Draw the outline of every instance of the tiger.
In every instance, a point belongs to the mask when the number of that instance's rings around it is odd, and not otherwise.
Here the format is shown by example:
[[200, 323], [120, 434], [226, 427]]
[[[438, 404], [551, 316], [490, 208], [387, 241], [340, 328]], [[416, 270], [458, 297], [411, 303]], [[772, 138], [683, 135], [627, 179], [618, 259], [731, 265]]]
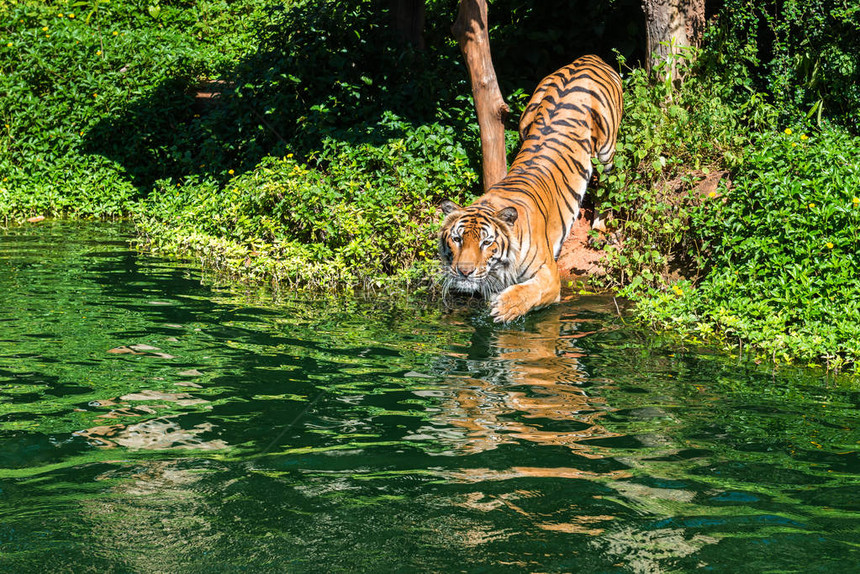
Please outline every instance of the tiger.
[[448, 199], [439, 204], [444, 219], [438, 236], [443, 292], [454, 291], [479, 294], [491, 303], [490, 314], [494, 321], [507, 323], [535, 309], [559, 302], [561, 284], [557, 262], [562, 245], [578, 216], [587, 185], [593, 173], [592, 158], [596, 157], [608, 171], [611, 167], [615, 153], [617, 133], [623, 110], [621, 77], [597, 55], [586, 55], [552, 73], [540, 82], [524, 110], [519, 123], [519, 132], [523, 143], [506, 176], [465, 208]]

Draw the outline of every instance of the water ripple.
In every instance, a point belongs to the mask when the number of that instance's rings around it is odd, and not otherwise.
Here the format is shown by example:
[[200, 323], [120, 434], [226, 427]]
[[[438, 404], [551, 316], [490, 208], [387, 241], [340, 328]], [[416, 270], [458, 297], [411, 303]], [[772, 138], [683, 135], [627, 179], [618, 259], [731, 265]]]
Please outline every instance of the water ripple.
[[294, 294], [280, 300], [205, 280], [190, 266], [137, 254], [126, 243], [124, 226], [58, 224], [9, 229], [0, 243], [0, 414], [0, 570], [25, 572], [51, 568], [63, 571], [464, 571], [681, 572], [702, 569], [724, 572], [814, 571], [849, 572], [858, 561], [858, 398], [855, 383], [801, 370], [770, 371], [701, 349], [684, 349], [621, 323], [611, 297], [574, 297], [503, 328], [490, 322], [483, 307], [441, 308], [356, 298], [319, 298]]

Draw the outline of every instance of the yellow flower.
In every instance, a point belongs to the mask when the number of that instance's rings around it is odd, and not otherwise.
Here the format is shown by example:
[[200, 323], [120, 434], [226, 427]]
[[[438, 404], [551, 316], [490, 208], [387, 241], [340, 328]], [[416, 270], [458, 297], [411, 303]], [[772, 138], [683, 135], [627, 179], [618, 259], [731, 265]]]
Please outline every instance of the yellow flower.
[[62, 13], [58, 13], [58, 17], [62, 18], [63, 16], [63, 14]]
[[93, 95], [94, 98], [98, 97], [98, 95], [99, 94], [95, 93]]
[[860, 205], [860, 198], [856, 197], [854, 197], [852, 201], [852, 202], [856, 207], [859, 203]]
[[12, 47], [13, 45], [12, 41], [11, 43], [10, 41], [7, 45], [7, 47]]
[[68, 13], [68, 18], [72, 19], [76, 16], [72, 13], [70, 13], [69, 15]]
[[800, 139], [803, 140], [807, 140], [808, 138], [809, 137], [804, 134], [800, 136]]
[[42, 31], [47, 32], [49, 28], [46, 26], [42, 28]]
[[117, 36], [118, 34], [117, 30], [116, 32], [115, 30], [112, 34], [112, 35]]
[[708, 195], [710, 198], [714, 198], [717, 195], [715, 191], [710, 191]]
[[100, 50], [96, 52], [96, 55], [99, 56], [102, 54], [102, 50], [101, 52]]
[[791, 129], [790, 128], [786, 128], [784, 131], [785, 134], [787, 135], [791, 135], [793, 133]]
[[808, 206], [809, 209], [811, 209], [815, 207], [815, 204], [813, 203], [809, 203]]
[[798, 145], [796, 142], [792, 142], [792, 146], [795, 147]]
[[233, 169], [229, 169], [231, 170], [228, 170], [228, 174], [231, 175], [235, 174]]
[[672, 288], [676, 295], [681, 296], [683, 295], [683, 290], [679, 287], [677, 285], [673, 285]]
[[826, 245], [828, 249], [833, 249], [834, 245], [832, 242], [827, 242]]

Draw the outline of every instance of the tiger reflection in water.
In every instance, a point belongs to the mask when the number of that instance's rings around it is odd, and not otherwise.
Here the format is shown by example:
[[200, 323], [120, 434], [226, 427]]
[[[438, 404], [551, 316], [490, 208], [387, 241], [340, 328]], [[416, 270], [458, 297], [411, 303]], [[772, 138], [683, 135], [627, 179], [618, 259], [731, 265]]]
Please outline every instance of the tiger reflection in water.
[[[595, 444], [597, 440], [623, 436], [605, 427], [601, 420], [614, 409], [592, 389], [612, 387], [611, 380], [592, 381], [579, 360], [584, 356], [580, 340], [603, 328], [602, 321], [583, 316], [584, 309], [605, 315], [611, 312], [608, 308], [590, 309], [581, 299], [574, 310], [562, 304], [542, 311], [530, 330], [498, 330], [490, 344], [497, 356], [485, 361], [469, 361], [469, 368], [482, 374], [458, 377], [454, 372], [445, 380], [454, 382], [441, 409], [447, 429], [445, 437], [456, 455], [476, 455], [511, 444], [569, 448], [570, 457], [563, 450], [543, 451], [531, 457], [537, 463], [548, 461], [544, 466], [512, 466], [488, 468], [466, 464], [446, 473], [448, 479], [474, 486], [454, 504], [481, 513], [493, 511], [508, 512], [516, 516], [521, 528], [531, 536], [540, 531], [589, 536], [594, 549], [612, 555], [635, 572], [662, 572], [666, 554], [654, 551], [656, 539], [672, 547], [675, 556], [686, 556], [717, 540], [700, 535], [688, 536], [683, 529], [669, 526], [642, 531], [611, 514], [613, 508], [634, 507], [644, 509], [656, 516], [672, 516], [679, 504], [689, 503], [695, 495], [694, 490], [655, 488], [636, 480], [640, 473], [659, 476], [663, 470], [651, 467], [648, 459], [630, 455], [626, 449]], [[672, 456], [681, 446], [668, 436], [624, 435], [652, 447], [651, 455]], [[596, 485], [582, 486], [583, 482], [573, 482], [562, 498], [552, 494], [560, 483], [553, 479], [571, 479]], [[528, 481], [515, 488], [488, 486], [499, 481], [550, 478], [550, 482]], [[482, 541], [488, 534], [478, 531], [469, 536]]]
[[600, 324], [559, 307], [546, 309], [531, 330], [497, 330], [492, 344], [498, 356], [479, 367], [493, 371], [487, 376], [454, 376], [448, 379], [457, 383], [443, 409], [446, 423], [463, 431], [455, 449], [467, 455], [495, 448], [502, 444], [526, 441], [542, 445], [565, 446], [588, 458], [602, 458], [605, 450], [582, 442], [586, 440], [618, 436], [602, 427], [599, 420], [608, 409], [603, 398], [588, 395], [587, 387], [588, 378], [579, 361], [584, 352], [577, 346], [578, 340], [600, 328]]

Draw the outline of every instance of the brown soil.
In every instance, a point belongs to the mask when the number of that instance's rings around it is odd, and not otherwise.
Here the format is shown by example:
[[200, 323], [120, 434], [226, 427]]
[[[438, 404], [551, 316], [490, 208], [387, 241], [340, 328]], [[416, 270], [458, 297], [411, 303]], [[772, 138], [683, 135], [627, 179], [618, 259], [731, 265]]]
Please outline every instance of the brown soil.
[[590, 277], [602, 275], [606, 272], [600, 264], [604, 256], [603, 251], [589, 247], [589, 233], [592, 217], [592, 209], [583, 209], [578, 219], [572, 228], [567, 239], [563, 245], [558, 260], [559, 269], [563, 282], [571, 280], [586, 280]]

